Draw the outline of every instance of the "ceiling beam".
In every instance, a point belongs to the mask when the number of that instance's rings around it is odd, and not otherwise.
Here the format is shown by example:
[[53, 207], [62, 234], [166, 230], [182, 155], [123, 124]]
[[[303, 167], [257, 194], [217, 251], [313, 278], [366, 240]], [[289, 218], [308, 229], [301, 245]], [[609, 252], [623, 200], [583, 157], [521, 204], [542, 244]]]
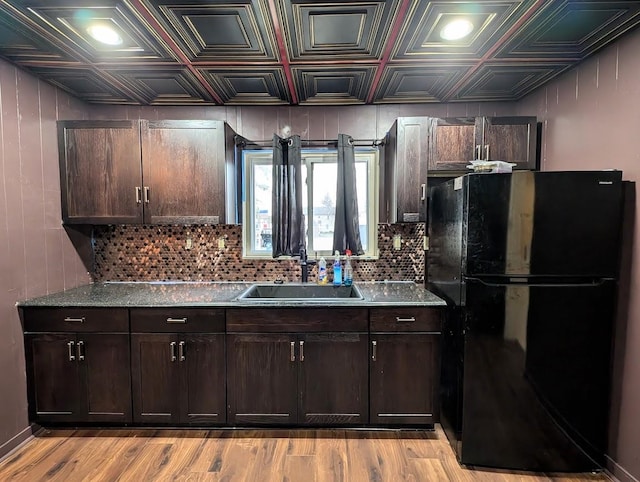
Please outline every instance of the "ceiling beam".
[[402, 0], [396, 17], [392, 27], [391, 32], [386, 42], [385, 47], [373, 80], [371, 86], [366, 103], [372, 103], [381, 78], [395, 46], [403, 23], [412, 0]]
[[275, 4], [275, 0], [268, 0], [268, 4], [274, 29], [274, 32], [280, 56], [280, 60], [285, 74], [291, 98], [292, 105], [299, 104], [291, 70], [291, 67], [284, 39], [282, 30], [277, 13], [277, 8]]
[[225, 103], [216, 92], [199, 70], [192, 65], [190, 60], [184, 53], [177, 43], [163, 27], [143, 3], [141, 0], [129, 0], [128, 2], [144, 19], [160, 36], [165, 43], [180, 62], [195, 76], [202, 86], [217, 103], [221, 105]]
[[[492, 45], [476, 64], [469, 69], [463, 76], [440, 100], [447, 101], [457, 93], [466, 83], [484, 64], [487, 60], [491, 59], [496, 52], [503, 47], [506, 42], [510, 40], [513, 35], [536, 13], [546, 4], [550, 3], [545, 0], [537, 0], [507, 31], [506, 33], [501, 36], [499, 40]], [[527, 63], [531, 60], [527, 58]]]

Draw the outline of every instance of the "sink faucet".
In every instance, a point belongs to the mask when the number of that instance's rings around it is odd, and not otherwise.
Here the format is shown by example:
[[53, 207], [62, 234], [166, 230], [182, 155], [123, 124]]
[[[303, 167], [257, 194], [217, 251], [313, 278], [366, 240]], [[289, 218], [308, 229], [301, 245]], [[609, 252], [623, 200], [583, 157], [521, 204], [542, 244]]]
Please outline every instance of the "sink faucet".
[[300, 258], [301, 274], [301, 282], [304, 283], [308, 282], [308, 267], [316, 264], [316, 261], [312, 260], [308, 260], [306, 250], [303, 246], [299, 253]]

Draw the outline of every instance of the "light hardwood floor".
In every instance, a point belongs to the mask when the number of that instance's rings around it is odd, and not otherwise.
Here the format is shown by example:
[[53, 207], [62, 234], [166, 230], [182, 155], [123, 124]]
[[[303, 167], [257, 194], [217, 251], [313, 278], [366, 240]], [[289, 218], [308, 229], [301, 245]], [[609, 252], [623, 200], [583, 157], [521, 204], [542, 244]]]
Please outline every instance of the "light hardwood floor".
[[0, 462], [0, 481], [137, 481], [268, 481], [292, 482], [337, 481], [358, 482], [363, 481], [485, 481], [490, 482], [537, 481], [609, 481], [605, 474], [531, 474], [466, 469], [459, 466], [441, 428], [438, 424], [433, 432], [417, 431], [274, 430], [45, 430]]

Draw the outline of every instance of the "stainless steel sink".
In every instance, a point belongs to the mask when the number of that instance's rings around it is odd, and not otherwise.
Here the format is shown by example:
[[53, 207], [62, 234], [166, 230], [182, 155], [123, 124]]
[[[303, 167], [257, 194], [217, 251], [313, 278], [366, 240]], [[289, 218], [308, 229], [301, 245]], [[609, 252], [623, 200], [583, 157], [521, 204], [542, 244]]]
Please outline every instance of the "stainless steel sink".
[[242, 293], [237, 299], [239, 302], [278, 302], [295, 301], [312, 303], [315, 302], [320, 302], [324, 303], [328, 302], [335, 303], [348, 302], [362, 300], [363, 296], [355, 285], [335, 287], [331, 285], [303, 284], [299, 283], [288, 283], [286, 284], [254, 284]]

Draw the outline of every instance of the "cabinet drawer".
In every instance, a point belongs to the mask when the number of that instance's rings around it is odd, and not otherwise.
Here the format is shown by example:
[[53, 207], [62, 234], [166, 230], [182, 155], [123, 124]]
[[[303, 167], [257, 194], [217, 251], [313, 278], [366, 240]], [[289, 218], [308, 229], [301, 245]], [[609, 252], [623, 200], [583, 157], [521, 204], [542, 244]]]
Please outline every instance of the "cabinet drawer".
[[69, 308], [30, 308], [22, 308], [24, 327], [24, 331], [29, 332], [129, 332], [129, 325], [128, 309], [121, 308], [81, 308], [77, 307]]
[[371, 309], [370, 314], [370, 328], [372, 332], [408, 332], [412, 331], [429, 332], [441, 332], [441, 310], [432, 308], [404, 307], [398, 307], [396, 308], [381, 308]]
[[191, 332], [210, 333], [225, 332], [225, 316], [224, 309], [219, 308], [215, 309], [203, 308], [141, 308], [131, 310], [131, 332], [154, 332], [158, 333], [167, 332]]
[[367, 310], [354, 308], [263, 308], [231, 309], [227, 310], [227, 332], [319, 332], [323, 331], [340, 332], [367, 332]]

